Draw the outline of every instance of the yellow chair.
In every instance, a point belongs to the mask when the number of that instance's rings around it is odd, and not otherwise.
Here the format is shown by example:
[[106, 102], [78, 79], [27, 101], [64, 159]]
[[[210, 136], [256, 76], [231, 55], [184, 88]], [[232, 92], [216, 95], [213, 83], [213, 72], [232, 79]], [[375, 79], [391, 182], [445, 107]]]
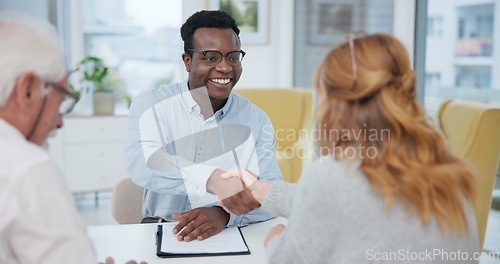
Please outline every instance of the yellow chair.
[[276, 154], [281, 171], [287, 182], [297, 182], [302, 172], [304, 160], [302, 157], [309, 155], [303, 151], [308, 147], [299, 144], [309, 144], [303, 141], [303, 137], [308, 136], [303, 132], [309, 132], [312, 127], [312, 116], [313, 98], [311, 90], [300, 89], [296, 88], [292, 89], [267, 88], [263, 89], [237, 89], [235, 92], [245, 97], [267, 113], [272, 123], [275, 130], [276, 140]]
[[476, 168], [479, 175], [479, 183], [478, 196], [474, 207], [478, 230], [480, 248], [482, 251], [491, 202], [493, 190], [500, 157], [500, 108], [495, 108], [487, 104], [456, 99], [451, 99], [442, 103], [438, 113], [441, 129], [449, 141], [450, 147], [450, 151], [459, 157], [470, 162]]

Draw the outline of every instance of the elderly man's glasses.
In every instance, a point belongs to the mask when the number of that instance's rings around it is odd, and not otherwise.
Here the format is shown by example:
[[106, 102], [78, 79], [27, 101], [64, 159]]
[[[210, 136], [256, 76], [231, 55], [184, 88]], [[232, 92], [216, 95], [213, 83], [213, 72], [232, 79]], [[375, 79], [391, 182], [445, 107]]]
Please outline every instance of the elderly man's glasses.
[[214, 50], [209, 50], [203, 51], [192, 49], [187, 49], [190, 51], [198, 53], [202, 55], [203, 55], [203, 59], [208, 65], [213, 66], [217, 65], [222, 59], [222, 57], [225, 57], [228, 64], [233, 65], [231, 66], [236, 66], [240, 65], [246, 53], [242, 50], [233, 51], [226, 54], [222, 54], [221, 52]]
[[45, 84], [46, 88], [49, 86], [53, 87], [56, 90], [64, 94], [65, 96], [59, 107], [59, 112], [61, 115], [65, 115], [71, 112], [78, 101], [79, 98], [75, 95], [68, 91], [65, 87], [61, 85], [56, 83], [51, 83], [49, 82]]

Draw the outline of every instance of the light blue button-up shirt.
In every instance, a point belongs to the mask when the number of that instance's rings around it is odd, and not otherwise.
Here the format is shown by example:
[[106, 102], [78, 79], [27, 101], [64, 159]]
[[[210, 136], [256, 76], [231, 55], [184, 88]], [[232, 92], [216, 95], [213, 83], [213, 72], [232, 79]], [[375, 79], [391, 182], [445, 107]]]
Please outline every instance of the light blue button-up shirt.
[[[267, 181], [284, 180], [275, 157], [275, 143], [274, 130], [266, 113], [241, 96], [231, 92], [225, 106], [206, 119], [202, 114], [200, 107], [189, 90], [186, 82], [164, 86], [142, 94], [134, 99], [130, 109], [128, 134], [125, 145], [125, 163], [133, 181], [144, 188], [143, 207], [143, 216], [158, 216], [171, 221], [171, 215], [187, 211], [196, 207], [217, 205], [216, 197], [206, 192], [206, 182], [214, 170], [218, 168], [224, 170], [239, 168], [244, 168], [258, 175], [260, 180]], [[228, 226], [241, 226], [269, 219], [273, 217], [259, 208], [241, 216], [231, 214]], [[199, 88], [202, 99], [197, 102], [211, 106], [209, 99], [204, 88]]]

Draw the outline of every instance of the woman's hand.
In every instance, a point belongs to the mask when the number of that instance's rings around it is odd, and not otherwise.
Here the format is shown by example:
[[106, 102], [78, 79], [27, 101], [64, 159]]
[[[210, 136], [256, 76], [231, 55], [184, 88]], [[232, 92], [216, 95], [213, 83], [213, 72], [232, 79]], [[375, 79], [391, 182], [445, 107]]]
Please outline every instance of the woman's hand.
[[241, 179], [244, 182], [245, 186], [250, 188], [257, 180], [258, 182], [258, 176], [252, 173], [245, 169], [231, 169], [233, 170], [228, 170], [228, 171], [221, 174], [222, 179], [228, 179], [232, 177], [236, 177]]
[[284, 232], [286, 228], [284, 225], [280, 224], [279, 224], [272, 228], [271, 228], [266, 238], [263, 243], [266, 248], [268, 244], [271, 239], [277, 235], [278, 235]]
[[[249, 171], [245, 169], [233, 169], [221, 174], [221, 178], [225, 179], [229, 179], [233, 177], [236, 177], [242, 180], [246, 188], [250, 190], [253, 196], [261, 205], [264, 199], [264, 198], [268, 191], [270, 186], [270, 182], [259, 181], [258, 176]], [[225, 206], [222, 204], [223, 208]]]

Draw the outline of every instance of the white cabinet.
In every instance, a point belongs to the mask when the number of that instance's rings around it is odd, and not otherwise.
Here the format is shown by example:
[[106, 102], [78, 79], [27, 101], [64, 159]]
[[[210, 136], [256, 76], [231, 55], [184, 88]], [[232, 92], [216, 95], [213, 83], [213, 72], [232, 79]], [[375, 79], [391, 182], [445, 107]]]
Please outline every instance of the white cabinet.
[[111, 190], [118, 181], [124, 178], [128, 177], [123, 161], [123, 150], [124, 142], [127, 131], [128, 120], [126, 116], [105, 116], [75, 117], [71, 116], [64, 119], [64, 124], [63, 128], [59, 130], [57, 136], [49, 140], [49, 151], [54, 159], [58, 162], [66, 177], [68, 185], [71, 191], [75, 193], [102, 191]]

